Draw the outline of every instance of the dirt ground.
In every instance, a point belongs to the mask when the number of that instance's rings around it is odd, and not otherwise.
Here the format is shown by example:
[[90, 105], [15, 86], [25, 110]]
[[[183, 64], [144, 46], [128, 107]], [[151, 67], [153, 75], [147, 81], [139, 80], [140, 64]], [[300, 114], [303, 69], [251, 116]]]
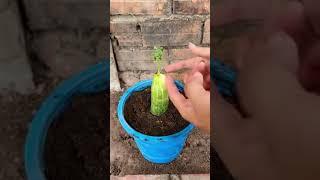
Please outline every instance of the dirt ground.
[[[210, 141], [209, 136], [203, 134], [197, 130], [193, 131], [188, 140], [185, 148], [179, 158], [172, 163], [167, 165], [155, 165], [143, 159], [135, 145], [133, 140], [126, 134], [118, 122], [116, 115], [116, 107], [120, 94], [111, 94], [111, 119], [110, 123], [111, 127], [111, 151], [110, 155], [111, 163], [111, 168], [110, 172], [114, 175], [139, 174], [164, 174], [168, 173], [173, 174], [187, 174], [209, 173], [210, 169]], [[39, 85], [33, 94], [29, 95], [20, 95], [15, 93], [11, 93], [5, 96], [0, 96], [0, 168], [0, 180], [25, 180], [25, 175], [23, 158], [25, 138], [33, 116], [46, 96], [51, 92], [53, 88], [58, 82], [54, 82], [50, 86], [45, 84]]]
[[59, 114], [49, 128], [46, 139], [44, 155], [45, 165], [45, 172], [48, 180], [90, 180], [88, 179], [97, 180], [107, 179], [109, 170], [107, 158], [109, 160], [109, 142], [108, 123], [105, 118], [109, 116], [106, 110], [109, 96], [104, 92], [77, 96], [72, 97], [72, 101], [68, 106], [63, 113]]
[[42, 84], [38, 85], [33, 94], [29, 95], [22, 95], [15, 93], [9, 93], [5, 96], [0, 96], [0, 180], [25, 180], [25, 175], [24, 165], [23, 159], [25, 139], [27, 132], [33, 116], [37, 111], [41, 103], [44, 99], [51, 91], [58, 81], [52, 81], [48, 84]]
[[160, 165], [151, 163], [145, 160], [139, 152], [132, 138], [128, 136], [121, 126], [117, 118], [116, 111], [117, 106], [121, 93], [111, 93], [110, 100], [111, 111], [110, 112], [110, 162], [111, 160], [110, 169], [110, 173], [113, 175], [119, 175], [119, 176], [139, 174], [206, 174], [210, 172], [210, 136], [203, 133], [196, 129], [191, 133], [188, 139], [185, 147], [180, 156], [176, 160], [169, 164]]

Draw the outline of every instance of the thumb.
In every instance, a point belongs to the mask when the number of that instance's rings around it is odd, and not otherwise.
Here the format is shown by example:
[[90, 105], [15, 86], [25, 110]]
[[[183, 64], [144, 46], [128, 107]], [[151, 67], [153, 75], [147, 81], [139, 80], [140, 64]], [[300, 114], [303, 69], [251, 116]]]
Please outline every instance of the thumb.
[[188, 79], [186, 83], [185, 92], [188, 99], [192, 106], [194, 111], [197, 116], [198, 121], [194, 124], [197, 126], [201, 129], [205, 130], [206, 132], [210, 132], [210, 102], [210, 91], [206, 91], [203, 86], [204, 79], [202, 74], [197, 71], [191, 75]]
[[211, 100], [207, 98], [210, 97], [210, 92], [206, 91], [203, 86], [204, 79], [202, 74], [199, 72], [197, 71], [187, 77], [185, 91], [187, 97], [189, 98], [193, 105], [200, 107], [197, 105], [203, 106], [203, 102], [206, 101]]

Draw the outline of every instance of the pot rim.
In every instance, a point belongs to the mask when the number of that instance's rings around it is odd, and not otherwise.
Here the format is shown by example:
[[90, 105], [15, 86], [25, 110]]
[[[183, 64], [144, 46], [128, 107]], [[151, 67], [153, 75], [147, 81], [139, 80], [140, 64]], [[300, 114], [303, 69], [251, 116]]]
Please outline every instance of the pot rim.
[[108, 89], [109, 85], [109, 62], [107, 59], [103, 59], [101, 62], [88, 68], [88, 69], [80, 73], [73, 76], [69, 79], [65, 80], [57, 87], [53, 91], [43, 102], [35, 115], [32, 120], [31, 125], [28, 131], [24, 148], [24, 162], [26, 175], [27, 179], [34, 180], [43, 180], [47, 179], [44, 172], [44, 163], [43, 154], [44, 148], [47, 132], [54, 119], [68, 104], [73, 96], [79, 94], [95, 93], [103, 91]]
[[[140, 132], [139, 132], [129, 125], [125, 119], [123, 112], [127, 99], [131, 96], [132, 93], [139, 91], [141, 91], [149, 87], [151, 87], [152, 81], [151, 79], [146, 79], [148, 80], [143, 80], [136, 83], [125, 91], [121, 97], [118, 104], [117, 111], [118, 118], [122, 126], [129, 135], [134, 137], [143, 140], [147, 139], [150, 140], [171, 141], [172, 140], [179, 136], [183, 136], [189, 134], [194, 127], [194, 125], [190, 123], [189, 125], [180, 131], [176, 133], [170, 135], [162, 136], [152, 136], [144, 134]], [[176, 80], [175, 79], [175, 83], [179, 89], [179, 90], [183, 90], [184, 86], [183, 85], [180, 81]]]

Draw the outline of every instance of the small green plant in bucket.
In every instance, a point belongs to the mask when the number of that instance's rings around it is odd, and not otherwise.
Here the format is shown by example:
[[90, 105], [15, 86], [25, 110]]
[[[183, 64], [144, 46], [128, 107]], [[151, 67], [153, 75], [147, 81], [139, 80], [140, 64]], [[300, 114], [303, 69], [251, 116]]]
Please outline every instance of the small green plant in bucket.
[[157, 72], [154, 74], [151, 89], [151, 113], [156, 116], [159, 116], [166, 112], [168, 108], [169, 100], [168, 94], [165, 83], [165, 74], [161, 73], [162, 64], [163, 56], [163, 48], [161, 47], [155, 47], [154, 50], [153, 55], [153, 59], [154, 61], [157, 65]]

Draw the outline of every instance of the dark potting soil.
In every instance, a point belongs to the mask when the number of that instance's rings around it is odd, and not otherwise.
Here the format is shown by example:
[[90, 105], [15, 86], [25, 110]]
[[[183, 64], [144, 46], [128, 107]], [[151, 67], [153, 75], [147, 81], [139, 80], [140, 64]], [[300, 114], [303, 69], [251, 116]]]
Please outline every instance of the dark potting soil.
[[109, 100], [109, 96], [104, 93], [90, 95], [78, 96], [73, 98], [71, 103], [65, 110], [53, 123], [49, 129], [46, 140], [44, 157], [45, 161], [45, 171], [46, 175], [49, 180], [88, 180], [107, 179], [109, 176], [108, 162], [109, 152], [109, 144], [108, 123], [105, 118], [109, 117], [107, 103]]
[[124, 114], [125, 118], [129, 125], [139, 132], [147, 135], [154, 136], [161, 136], [170, 135], [180, 131], [190, 124], [185, 120], [182, 117], [170, 100], [169, 104], [168, 109], [163, 115], [159, 116], [155, 116], [150, 112], [151, 98], [151, 92], [150, 88], [143, 91], [133, 93], [128, 99], [125, 105]]

